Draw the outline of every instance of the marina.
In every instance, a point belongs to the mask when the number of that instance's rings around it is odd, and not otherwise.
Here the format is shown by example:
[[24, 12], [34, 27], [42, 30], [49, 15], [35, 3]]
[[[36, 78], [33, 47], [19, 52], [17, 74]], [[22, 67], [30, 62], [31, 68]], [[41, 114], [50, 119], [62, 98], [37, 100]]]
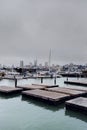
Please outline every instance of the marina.
[[[65, 109], [65, 103], [64, 103], [70, 96], [70, 95], [58, 92], [50, 92], [58, 95], [61, 95], [59, 99], [61, 99], [62, 94], [63, 95], [67, 95], [69, 97], [62, 97], [66, 99], [63, 99], [59, 102], [55, 102], [59, 105], [55, 105], [53, 100], [51, 103], [52, 97], [54, 101], [57, 98], [58, 101], [58, 97], [57, 97], [52, 94], [54, 96], [51, 96], [47, 95], [47, 93], [50, 91], [44, 90], [40, 90], [36, 89], [34, 90], [27, 90], [29, 94], [35, 94], [37, 90], [37, 94], [41, 96], [43, 95], [44, 96], [46, 94], [46, 95], [46, 99], [42, 99], [37, 96], [37, 98], [35, 97], [32, 98], [31, 96], [17, 95], [12, 94], [11, 96], [7, 97], [5, 94], [3, 97], [1, 93], [0, 96], [0, 117], [1, 115], [0, 122], [0, 128], [4, 130], [6, 129], [9, 130], [14, 129], [14, 130], [18, 129], [25, 130], [31, 129], [32, 130], [37, 130], [39, 129], [44, 130], [44, 126], [45, 124], [45, 129], [52, 130], [56, 130], [60, 129], [64, 130], [69, 128], [71, 130], [76, 129], [76, 127], [80, 130], [86, 130], [87, 126], [87, 116], [83, 114], [76, 112], [68, 110], [70, 109]], [[18, 80], [18, 86], [25, 86], [25, 84], [28, 84], [32, 86], [32, 84], [40, 84], [40, 79], [25, 79], [21, 80]], [[4, 79], [0, 81], [0, 86], [8, 86], [12, 88], [15, 88], [14, 83], [14, 81]], [[57, 85], [65, 87], [74, 87], [71, 85], [64, 84], [65, 78], [59, 78], [61, 79], [57, 79]], [[54, 85], [54, 79], [45, 79], [43, 83], [43, 84], [48, 85]], [[43, 94], [40, 92], [44, 91], [48, 92]], [[49, 102], [48, 100], [46, 101], [47, 97], [48, 99], [49, 97]], [[81, 86], [76, 86], [77, 88]], [[48, 89], [52, 89], [50, 88], [45, 88]], [[73, 121], [73, 125], [71, 125], [72, 123]], [[58, 86], [57, 88], [59, 88]], [[30, 92], [32, 91], [32, 93]], [[58, 93], [60, 94], [57, 94]], [[54, 97], [56, 98], [53, 98]], [[80, 125], [77, 125], [78, 124]]]
[[87, 0], [0, 0], [0, 130], [87, 130], [87, 42]]

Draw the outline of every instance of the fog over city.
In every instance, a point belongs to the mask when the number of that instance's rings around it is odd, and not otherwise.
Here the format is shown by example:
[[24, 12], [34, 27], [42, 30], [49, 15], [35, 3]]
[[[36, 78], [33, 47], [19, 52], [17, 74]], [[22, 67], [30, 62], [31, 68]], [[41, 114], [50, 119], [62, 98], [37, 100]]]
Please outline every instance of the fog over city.
[[72, 63], [81, 64], [86, 64], [87, 62], [87, 1], [85, 0], [0, 0], [0, 64], [18, 64], [22, 59], [27, 65], [29, 62], [33, 62], [36, 58], [39, 62], [43, 62], [48, 61], [50, 48], [51, 50], [51, 63], [62, 64]]

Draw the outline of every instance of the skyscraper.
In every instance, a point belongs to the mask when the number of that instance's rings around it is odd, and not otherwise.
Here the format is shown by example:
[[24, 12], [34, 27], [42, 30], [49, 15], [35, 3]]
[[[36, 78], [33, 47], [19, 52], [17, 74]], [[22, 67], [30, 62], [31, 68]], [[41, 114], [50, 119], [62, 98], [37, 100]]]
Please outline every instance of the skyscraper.
[[24, 61], [22, 59], [20, 62], [20, 68], [23, 68], [24, 66]]

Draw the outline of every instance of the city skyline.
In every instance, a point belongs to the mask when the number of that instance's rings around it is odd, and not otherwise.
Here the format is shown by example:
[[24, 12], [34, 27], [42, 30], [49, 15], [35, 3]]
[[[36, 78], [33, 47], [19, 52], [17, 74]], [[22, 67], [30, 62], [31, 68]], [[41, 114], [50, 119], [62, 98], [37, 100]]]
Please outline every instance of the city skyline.
[[46, 61], [49, 61], [49, 53], [50, 49], [52, 50], [51, 63], [52, 64], [53, 63], [61, 65], [69, 63], [82, 64], [86, 64], [87, 62], [87, 12], [87, 1], [83, 0], [53, 0], [34, 0], [30, 1], [18, 0], [3, 0], [5, 1], [0, 0], [0, 46], [1, 44], [0, 51], [0, 63], [9, 65], [12, 64], [19, 64], [20, 59], [21, 60], [25, 61], [26, 64], [37, 59], [39, 63], [42, 63]]

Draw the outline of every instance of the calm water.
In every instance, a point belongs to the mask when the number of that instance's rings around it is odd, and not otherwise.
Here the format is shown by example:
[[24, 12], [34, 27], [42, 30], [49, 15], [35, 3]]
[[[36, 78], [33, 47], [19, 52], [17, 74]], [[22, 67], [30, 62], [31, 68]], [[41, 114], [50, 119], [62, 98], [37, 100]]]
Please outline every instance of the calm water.
[[[82, 114], [70, 111], [66, 111], [63, 104], [56, 107], [45, 104], [41, 102], [39, 102], [32, 100], [27, 100], [26, 98], [22, 98], [22, 96], [21, 95], [17, 95], [12, 97], [8, 97], [2, 96], [0, 94], [0, 130], [87, 130], [87, 116], [86, 116]], [[18, 81], [19, 86], [20, 85], [23, 84], [40, 83], [40, 80], [38, 79], [29, 79], [27, 80], [22, 80]], [[13, 86], [15, 82], [7, 80], [2, 80], [1, 82], [0, 80], [0, 85], [6, 85]], [[64, 80], [63, 78], [59, 78], [58, 80], [57, 78], [57, 84], [61, 85], [59, 86], [64, 86], [63, 82]], [[46, 79], [45, 78], [44, 83], [53, 84], [55, 80], [51, 79]]]

